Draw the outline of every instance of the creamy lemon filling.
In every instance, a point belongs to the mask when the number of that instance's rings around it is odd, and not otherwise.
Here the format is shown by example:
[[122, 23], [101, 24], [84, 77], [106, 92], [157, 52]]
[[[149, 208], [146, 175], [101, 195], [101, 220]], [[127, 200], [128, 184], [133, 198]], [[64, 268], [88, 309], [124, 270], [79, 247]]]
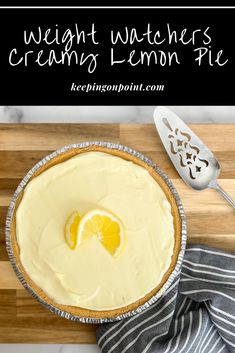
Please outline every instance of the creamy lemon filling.
[[[174, 246], [174, 228], [170, 205], [162, 189], [151, 176], [146, 169], [131, 162], [107, 153], [97, 152], [86, 152], [78, 155], [66, 161], [52, 167], [30, 181], [25, 188], [23, 197], [16, 212], [16, 233], [20, 251], [20, 259], [26, 271], [33, 281], [51, 298], [59, 304], [76, 306], [93, 310], [105, 310], [116, 309], [130, 304], [142, 298], [159, 284], [170, 265]], [[118, 256], [112, 256], [99, 241], [99, 237], [92, 236], [78, 246], [72, 248], [67, 245], [64, 233], [65, 225], [68, 218], [74, 212], [78, 212], [81, 216], [95, 209], [106, 210], [116, 216], [122, 221], [125, 233], [125, 245]]]

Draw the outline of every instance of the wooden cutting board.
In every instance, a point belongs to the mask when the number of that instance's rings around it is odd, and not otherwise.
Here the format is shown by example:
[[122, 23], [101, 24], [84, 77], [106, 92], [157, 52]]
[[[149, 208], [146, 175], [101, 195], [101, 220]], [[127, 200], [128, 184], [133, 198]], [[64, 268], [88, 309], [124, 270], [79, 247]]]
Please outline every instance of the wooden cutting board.
[[[174, 169], [165, 152], [153, 125], [116, 124], [0, 124], [0, 343], [95, 343], [95, 326], [75, 323], [52, 314], [37, 303], [23, 288], [14, 273], [8, 261], [4, 240], [4, 230], [5, 218], [9, 202], [17, 185], [29, 169], [43, 157], [52, 151], [68, 144], [92, 140], [99, 140], [115, 142], [129, 146], [142, 152], [154, 160], [168, 175], [172, 180], [182, 199], [188, 222], [188, 234], [189, 242], [198, 243], [203, 243], [235, 253], [235, 211], [213, 190], [198, 192], [192, 190], [183, 183]], [[215, 154], [219, 160], [222, 168], [220, 183], [229, 194], [235, 198], [235, 125], [191, 125], [192, 130], [200, 137]]]

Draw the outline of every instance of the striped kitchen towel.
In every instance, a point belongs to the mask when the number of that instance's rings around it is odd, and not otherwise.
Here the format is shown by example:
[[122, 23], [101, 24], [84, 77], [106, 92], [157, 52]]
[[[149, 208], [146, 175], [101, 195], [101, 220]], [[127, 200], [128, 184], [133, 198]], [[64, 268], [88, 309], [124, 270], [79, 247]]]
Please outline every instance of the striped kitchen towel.
[[235, 256], [216, 249], [203, 246], [189, 245], [186, 250], [181, 272], [171, 286], [157, 302], [140, 314], [118, 322], [100, 325], [97, 331], [97, 341], [102, 353], [203, 353], [218, 353], [235, 352]]

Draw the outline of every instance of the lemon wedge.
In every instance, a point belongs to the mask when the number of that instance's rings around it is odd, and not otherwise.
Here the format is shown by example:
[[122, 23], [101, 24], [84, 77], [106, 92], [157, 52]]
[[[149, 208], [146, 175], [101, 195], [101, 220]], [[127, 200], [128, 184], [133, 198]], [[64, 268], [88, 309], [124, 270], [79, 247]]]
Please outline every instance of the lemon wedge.
[[99, 241], [104, 248], [109, 254], [115, 258], [119, 256], [122, 251], [125, 244], [125, 236], [123, 224], [119, 218], [113, 214], [107, 211], [100, 209], [94, 209], [85, 214], [80, 221], [78, 229], [78, 236], [77, 247], [86, 241], [87, 241], [93, 237], [97, 237]]
[[76, 248], [77, 243], [77, 239], [78, 229], [81, 218], [78, 212], [76, 211], [74, 211], [68, 218], [65, 224], [64, 230], [64, 234], [67, 245], [73, 250]]

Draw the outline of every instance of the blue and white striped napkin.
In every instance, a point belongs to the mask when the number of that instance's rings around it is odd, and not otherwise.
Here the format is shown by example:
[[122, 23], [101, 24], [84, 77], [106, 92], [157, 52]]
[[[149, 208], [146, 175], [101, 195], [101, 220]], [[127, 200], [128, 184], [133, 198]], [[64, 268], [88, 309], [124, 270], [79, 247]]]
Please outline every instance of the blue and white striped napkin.
[[97, 331], [97, 341], [102, 353], [196, 353], [218, 353], [235, 352], [235, 256], [216, 249], [203, 246], [189, 245], [186, 250], [181, 272], [171, 286], [155, 304], [136, 316], [114, 323], [100, 325]]

